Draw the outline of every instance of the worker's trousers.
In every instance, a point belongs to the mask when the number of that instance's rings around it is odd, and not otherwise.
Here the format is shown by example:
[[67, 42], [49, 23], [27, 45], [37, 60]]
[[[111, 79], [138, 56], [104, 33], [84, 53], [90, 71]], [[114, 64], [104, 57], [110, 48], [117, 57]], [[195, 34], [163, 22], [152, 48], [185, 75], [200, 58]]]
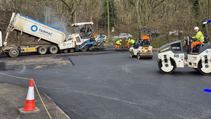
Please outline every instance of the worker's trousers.
[[193, 42], [191, 44], [191, 49], [194, 49], [192, 48], [199, 44], [203, 44], [203, 42], [197, 41]]
[[116, 48], [114, 49], [119, 49], [119, 45], [116, 44]]
[[130, 46], [130, 44], [128, 43], [126, 43], [127, 48], [131, 47]]

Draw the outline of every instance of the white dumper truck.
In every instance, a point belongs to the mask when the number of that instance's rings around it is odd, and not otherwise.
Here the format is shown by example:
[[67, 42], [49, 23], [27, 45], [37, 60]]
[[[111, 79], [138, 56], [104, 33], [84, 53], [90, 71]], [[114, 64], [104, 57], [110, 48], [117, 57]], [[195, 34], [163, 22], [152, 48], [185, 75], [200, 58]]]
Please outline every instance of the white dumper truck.
[[[2, 35], [2, 31], [0, 29], [0, 54], [4, 53], [11, 57], [16, 57], [21, 53], [36, 52], [42, 55], [46, 54], [48, 50], [51, 54], [55, 54], [59, 51], [69, 52], [67, 51], [74, 52], [76, 46], [80, 46], [83, 42], [79, 34], [72, 34], [67, 37], [69, 38], [66, 38], [66, 34], [62, 31], [58, 29], [48, 25], [35, 20], [26, 16], [19, 14], [12, 13], [11, 19], [7, 29], [5, 39], [3, 43]], [[8, 47], [7, 42], [8, 36], [11, 31], [17, 31], [21, 33], [21, 36], [23, 33], [33, 37], [39, 41], [42, 40], [46, 41], [50, 43], [49, 45], [35, 45], [21, 46], [17, 46], [13, 45]]]

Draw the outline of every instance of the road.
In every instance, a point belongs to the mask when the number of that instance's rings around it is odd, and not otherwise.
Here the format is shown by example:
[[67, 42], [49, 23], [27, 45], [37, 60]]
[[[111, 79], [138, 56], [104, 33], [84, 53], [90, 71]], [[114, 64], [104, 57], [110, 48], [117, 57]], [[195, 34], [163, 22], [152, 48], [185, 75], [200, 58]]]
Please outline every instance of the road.
[[[194, 119], [207, 119], [211, 118], [211, 94], [203, 91], [205, 89], [211, 89], [211, 80], [210, 75], [203, 75], [190, 68], [186, 67], [183, 69], [178, 69], [172, 74], [165, 75], [159, 72], [157, 66], [157, 54], [155, 52], [152, 60], [138, 60], [135, 58], [130, 58], [128, 52], [116, 52], [118, 53], [113, 53], [93, 55], [67, 56], [75, 66], [55, 67], [39, 69], [26, 69], [10, 71], [1, 71], [1, 73], [23, 77], [34, 78], [39, 90], [46, 94], [62, 109], [69, 115], [71, 119]], [[25, 86], [28, 86], [28, 81], [0, 75], [0, 82], [6, 82], [18, 84]]]

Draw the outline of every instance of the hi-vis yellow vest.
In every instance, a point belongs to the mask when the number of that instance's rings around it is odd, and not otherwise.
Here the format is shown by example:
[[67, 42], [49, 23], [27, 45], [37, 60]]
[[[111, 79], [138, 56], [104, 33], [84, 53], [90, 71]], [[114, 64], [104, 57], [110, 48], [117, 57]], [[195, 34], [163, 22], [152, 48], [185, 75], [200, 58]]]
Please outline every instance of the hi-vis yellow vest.
[[199, 40], [201, 41], [199, 42], [204, 42], [204, 37], [202, 32], [200, 31], [198, 31], [196, 35], [197, 36], [191, 37], [196, 39]]

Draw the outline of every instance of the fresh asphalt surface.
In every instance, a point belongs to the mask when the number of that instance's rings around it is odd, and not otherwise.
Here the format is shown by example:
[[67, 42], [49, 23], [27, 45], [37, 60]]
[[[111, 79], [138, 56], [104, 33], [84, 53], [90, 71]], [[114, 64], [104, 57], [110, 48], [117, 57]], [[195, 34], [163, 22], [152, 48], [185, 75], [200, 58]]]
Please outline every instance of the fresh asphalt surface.
[[[71, 119], [211, 119], [211, 94], [203, 91], [205, 89], [211, 89], [211, 75], [202, 75], [193, 69], [186, 67], [183, 69], [178, 69], [172, 74], [162, 74], [158, 71], [157, 64], [157, 53], [155, 52], [152, 60], [138, 60], [135, 58], [130, 58], [128, 52], [117, 52], [117, 53], [94, 55], [70, 56], [69, 57], [74, 64], [74, 66], [52, 68], [40, 69], [34, 69], [14, 71], [3, 71], [2, 73], [23, 77], [34, 78], [39, 90], [46, 94], [63, 110], [69, 115]], [[0, 75], [0, 82], [6, 82], [18, 84], [25, 86], [28, 86], [29, 82], [25, 80]]]

